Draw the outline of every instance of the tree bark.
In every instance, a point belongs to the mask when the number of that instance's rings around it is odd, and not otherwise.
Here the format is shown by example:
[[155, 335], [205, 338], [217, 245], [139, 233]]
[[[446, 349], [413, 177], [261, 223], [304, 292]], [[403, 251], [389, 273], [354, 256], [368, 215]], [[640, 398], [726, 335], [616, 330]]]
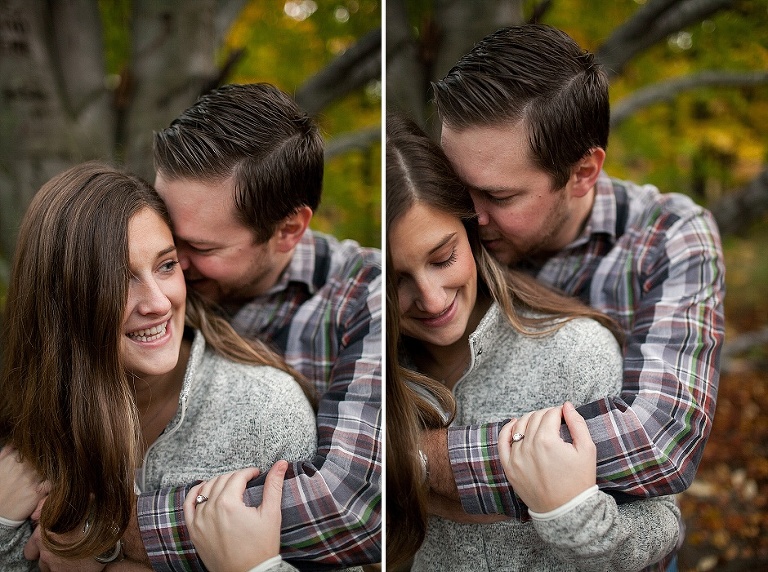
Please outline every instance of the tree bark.
[[201, 95], [202, 90], [218, 74], [214, 59], [217, 46], [214, 33], [217, 2], [213, 0], [191, 0], [158, 2], [154, 0], [134, 0], [131, 62], [126, 79], [128, 96], [124, 112], [123, 145], [123, 162], [128, 169], [152, 181], [154, 177], [151, 148], [153, 131], [163, 128]]
[[13, 250], [18, 223], [34, 193], [46, 180], [74, 163], [97, 157], [112, 159], [112, 137], [109, 93], [104, 85], [102, 34], [96, 4], [87, 0], [53, 0], [45, 3], [20, 0], [0, 0], [0, 204], [0, 257], [9, 258]]

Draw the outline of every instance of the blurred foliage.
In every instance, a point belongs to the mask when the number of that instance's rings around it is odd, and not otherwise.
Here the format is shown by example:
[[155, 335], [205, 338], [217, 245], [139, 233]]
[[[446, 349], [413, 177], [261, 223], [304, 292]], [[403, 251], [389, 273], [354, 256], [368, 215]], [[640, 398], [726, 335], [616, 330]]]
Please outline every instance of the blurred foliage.
[[[339, 0], [332, 2], [305, 0], [249, 0], [224, 40], [217, 58], [222, 66], [232, 53], [243, 49], [243, 54], [225, 81], [229, 83], [268, 82], [291, 94], [310, 77], [319, 71], [368, 32], [381, 26], [381, 3], [377, 0]], [[379, 247], [381, 240], [381, 146], [376, 145], [364, 151], [351, 151], [335, 157], [326, 163], [322, 203], [312, 222], [312, 227], [340, 238], [352, 238], [364, 245]], [[327, 141], [338, 135], [381, 125], [381, 82], [374, 82], [363, 90], [351, 94], [327, 107], [317, 119]], [[130, 56], [130, 36], [131, 0], [99, 0], [104, 26], [106, 66], [109, 74], [119, 74]]]
[[[613, 176], [656, 185], [663, 192], [683, 192], [707, 207], [725, 193], [743, 186], [768, 165], [768, 86], [754, 87], [711, 87], [683, 92], [669, 102], [661, 102], [643, 109], [612, 130], [605, 168]], [[611, 83], [611, 100], [613, 104], [640, 88], [665, 80], [705, 70], [747, 71], [768, 69], [768, 2], [764, 0], [739, 0], [735, 6], [670, 37], [666, 43], [657, 45], [634, 58], [622, 75]], [[727, 291], [726, 314], [729, 326], [738, 331], [752, 330], [768, 323], [768, 300], [760, 293], [768, 291], [768, 234], [764, 224], [757, 224], [740, 238], [728, 237], [724, 240]], [[575, 0], [558, 0], [543, 22], [562, 28], [586, 49], [595, 50], [617, 25], [628, 18], [644, 2], [636, 0], [609, 1], [602, 0], [590, 2], [590, 10], [580, 10], [583, 4]]]
[[[266, 0], [252, 0], [243, 11], [230, 31], [220, 55], [223, 60], [233, 50], [243, 47], [247, 50], [228, 80], [235, 83], [269, 82], [292, 94], [306, 80], [321, 69], [366, 33], [381, 26], [381, 3], [377, 0], [340, 0], [333, 2]], [[327, 162], [322, 201], [311, 227], [343, 238], [352, 238], [365, 245], [381, 246], [381, 146], [377, 145], [368, 150], [348, 152]], [[353, 93], [325, 109], [317, 119], [327, 140], [341, 134], [381, 124], [381, 84], [376, 82], [358, 93]]]
[[705, 449], [699, 471], [692, 486], [678, 497], [686, 527], [686, 540], [678, 556], [679, 570], [685, 572], [765, 570], [768, 563], [768, 445], [768, 377], [745, 361], [740, 369], [721, 377], [717, 409], [710, 438]]
[[[670, 100], [642, 108], [612, 130], [604, 169], [613, 176], [655, 185], [663, 192], [684, 192], [704, 206], [710, 206], [725, 193], [741, 188], [768, 166], [768, 85], [754, 87], [708, 87], [682, 92]], [[613, 79], [610, 91], [612, 106], [639, 89], [664, 81], [702, 71], [762, 71], [768, 69], [768, 0], [736, 0], [732, 7], [677, 33], [633, 58], [620, 76]], [[750, 329], [768, 323], [768, 303], [760, 293], [768, 290], [768, 235], [763, 224], [757, 224], [740, 238], [728, 237], [725, 242], [726, 278], [727, 285], [726, 308], [729, 321], [734, 327]], [[554, 0], [540, 22], [563, 29], [585, 48], [594, 52], [619, 26], [630, 18], [647, 0], [593, 0], [587, 4], [581, 0]], [[410, 20], [416, 33], [429, 21], [436, 5], [435, 0], [406, 0]], [[524, 17], [528, 17], [542, 0], [523, 0]]]

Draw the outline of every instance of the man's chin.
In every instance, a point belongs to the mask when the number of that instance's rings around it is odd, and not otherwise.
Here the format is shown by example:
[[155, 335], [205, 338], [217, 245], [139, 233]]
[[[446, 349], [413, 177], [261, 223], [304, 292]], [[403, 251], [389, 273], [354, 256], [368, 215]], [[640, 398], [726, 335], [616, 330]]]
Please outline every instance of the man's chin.
[[510, 266], [518, 263], [521, 259], [520, 255], [515, 250], [510, 248], [501, 241], [497, 240], [492, 241], [483, 241], [484, 246], [493, 257], [496, 260], [503, 265]]
[[199, 280], [187, 281], [187, 288], [193, 291], [205, 300], [216, 304], [220, 303], [220, 298], [221, 298], [219, 290], [213, 282], [203, 279]]

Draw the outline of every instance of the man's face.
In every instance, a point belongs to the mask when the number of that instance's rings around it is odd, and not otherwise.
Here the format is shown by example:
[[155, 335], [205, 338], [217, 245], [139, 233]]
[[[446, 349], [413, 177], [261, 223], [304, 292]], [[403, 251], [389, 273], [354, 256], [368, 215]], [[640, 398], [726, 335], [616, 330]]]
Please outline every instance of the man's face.
[[158, 173], [155, 182], [155, 187], [167, 206], [173, 223], [180, 264], [189, 287], [215, 302], [225, 305], [243, 303], [273, 286], [282, 268], [277, 268], [275, 237], [264, 243], [258, 244], [254, 243], [254, 232], [238, 219], [234, 202], [234, 185], [231, 178], [215, 182], [181, 179], [167, 179]]
[[568, 188], [553, 190], [552, 177], [536, 166], [530, 158], [527, 134], [521, 124], [506, 124], [502, 126], [475, 126], [455, 131], [443, 123], [441, 141], [443, 149], [460, 178], [468, 185], [478, 217], [481, 239], [488, 250], [503, 264], [513, 265], [525, 258], [550, 255], [564, 247], [578, 236], [583, 220], [574, 210]]

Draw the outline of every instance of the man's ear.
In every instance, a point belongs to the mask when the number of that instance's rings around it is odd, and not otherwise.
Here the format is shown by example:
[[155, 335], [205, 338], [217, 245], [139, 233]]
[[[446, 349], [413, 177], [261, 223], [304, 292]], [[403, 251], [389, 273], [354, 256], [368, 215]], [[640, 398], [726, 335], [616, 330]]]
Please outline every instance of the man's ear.
[[572, 197], [583, 197], [593, 188], [600, 173], [605, 159], [605, 152], [603, 148], [596, 147], [581, 159], [577, 163], [573, 168], [568, 184], [571, 190]]
[[285, 218], [278, 226], [275, 235], [278, 252], [288, 252], [292, 250], [300, 240], [307, 229], [313, 215], [312, 209], [307, 206], [302, 206], [294, 213]]

